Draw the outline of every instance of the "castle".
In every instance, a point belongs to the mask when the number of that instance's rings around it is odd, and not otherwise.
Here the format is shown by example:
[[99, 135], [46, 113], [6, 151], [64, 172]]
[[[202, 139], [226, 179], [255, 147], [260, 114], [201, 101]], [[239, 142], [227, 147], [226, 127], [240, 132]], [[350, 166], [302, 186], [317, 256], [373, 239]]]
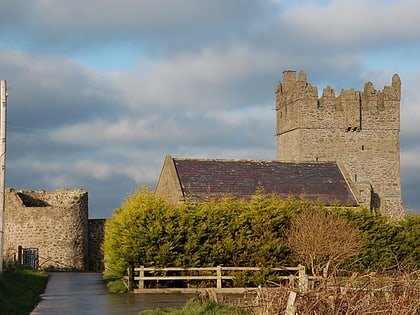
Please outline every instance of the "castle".
[[322, 96], [318, 99], [318, 89], [307, 82], [306, 74], [302, 71], [296, 76], [296, 71], [284, 71], [283, 81], [277, 85], [276, 94], [276, 110], [277, 160], [285, 162], [336, 161], [352, 189], [359, 203], [367, 206], [374, 211], [380, 210], [389, 217], [398, 217], [403, 214], [403, 208], [401, 196], [400, 165], [400, 115], [401, 81], [396, 73], [392, 78], [392, 85], [384, 87], [383, 91], [375, 90], [371, 82], [366, 83], [363, 91], [342, 90], [337, 97], [334, 90], [328, 86], [323, 90]]
[[276, 127], [277, 161], [257, 161], [189, 159], [166, 157], [156, 188], [156, 193], [175, 203], [182, 202], [186, 199], [203, 199], [210, 194], [214, 196], [232, 195], [241, 198], [247, 198], [261, 188], [268, 193], [274, 193], [282, 197], [306, 198], [312, 200], [320, 200], [327, 204], [339, 203], [344, 206], [363, 205], [374, 211], [379, 211], [391, 218], [398, 218], [404, 213], [401, 197], [399, 144], [401, 83], [397, 74], [393, 76], [391, 86], [385, 86], [382, 91], [375, 90], [371, 82], [366, 83], [363, 91], [343, 90], [336, 96], [334, 90], [328, 85], [319, 99], [316, 87], [307, 82], [306, 75], [302, 70], [297, 77], [295, 71], [284, 71], [283, 81], [278, 84], [276, 90]]
[[[380, 91], [374, 89], [372, 83], [366, 83], [363, 91], [342, 90], [337, 97], [332, 87], [326, 87], [319, 98], [317, 88], [308, 83], [304, 72], [285, 71], [283, 81], [278, 84], [276, 90], [276, 117], [277, 161], [214, 160], [184, 159], [166, 157], [156, 188], [156, 193], [166, 197], [170, 202], [178, 203], [192, 196], [203, 199], [210, 194], [232, 194], [246, 199], [261, 188], [270, 193], [275, 193], [284, 198], [291, 196], [323, 201], [327, 205], [340, 204], [346, 206], [364, 205], [373, 211], [379, 211], [391, 218], [397, 218], [404, 214], [401, 197], [399, 140], [401, 84], [398, 74], [393, 76], [391, 85]], [[43, 268], [89, 270], [99, 270], [103, 268], [101, 246], [104, 234], [104, 220], [88, 220], [88, 193], [83, 190], [31, 191], [7, 189], [6, 194], [6, 208], [4, 258], [11, 259], [20, 255], [18, 248], [37, 251], [39, 259], [38, 264]]]

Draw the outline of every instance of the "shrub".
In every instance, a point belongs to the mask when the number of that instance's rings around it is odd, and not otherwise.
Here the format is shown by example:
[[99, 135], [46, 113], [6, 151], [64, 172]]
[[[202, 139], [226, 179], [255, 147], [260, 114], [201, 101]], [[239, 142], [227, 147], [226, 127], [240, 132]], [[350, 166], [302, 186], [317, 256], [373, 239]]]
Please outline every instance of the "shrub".
[[[221, 265], [230, 266], [256, 266], [265, 268], [294, 265], [304, 261], [314, 274], [318, 274], [325, 266], [334, 267], [347, 262], [343, 267], [355, 271], [389, 269], [405, 266], [418, 269], [420, 261], [419, 253], [420, 247], [420, 216], [408, 216], [404, 220], [395, 222], [362, 208], [326, 208], [320, 203], [290, 199], [281, 200], [275, 196], [258, 193], [249, 201], [227, 197], [219, 200], [211, 199], [204, 202], [187, 202], [179, 206], [172, 206], [163, 199], [143, 187], [127, 199], [106, 223], [103, 247], [106, 268], [105, 277], [122, 277], [129, 265], [163, 267], [201, 267]], [[259, 285], [270, 272], [264, 272], [262, 276], [257, 274], [251, 281]], [[291, 225], [296, 236], [286, 238], [285, 233]], [[366, 246], [361, 247], [363, 241], [359, 230], [363, 232]], [[237, 280], [244, 281], [243, 275], [238, 274]], [[308, 259], [311, 249], [316, 256]], [[327, 248], [320, 248], [316, 245], [325, 244]], [[301, 244], [301, 250], [297, 248], [296, 241]], [[291, 249], [295, 251], [296, 255], [291, 256]], [[352, 256], [360, 250], [359, 254], [348, 260]], [[304, 245], [309, 250], [305, 253]]]
[[314, 209], [305, 209], [293, 218], [292, 223], [287, 233], [287, 242], [297, 259], [302, 262], [311, 270], [313, 275], [318, 276], [322, 273], [327, 274], [330, 268], [335, 270], [349, 259], [359, 253], [365, 243], [365, 238], [361, 231], [352, 225], [350, 221], [338, 215], [338, 213], [328, 211], [322, 207]]
[[176, 247], [182, 245], [177, 238], [176, 221], [171, 213], [172, 208], [161, 198], [150, 192], [147, 189], [143, 188], [128, 198], [123, 204], [105, 224], [105, 233], [103, 246], [105, 267], [106, 266], [106, 275], [123, 275], [127, 267], [132, 264], [139, 265], [149, 264], [155, 266], [165, 266], [172, 265], [180, 250]]

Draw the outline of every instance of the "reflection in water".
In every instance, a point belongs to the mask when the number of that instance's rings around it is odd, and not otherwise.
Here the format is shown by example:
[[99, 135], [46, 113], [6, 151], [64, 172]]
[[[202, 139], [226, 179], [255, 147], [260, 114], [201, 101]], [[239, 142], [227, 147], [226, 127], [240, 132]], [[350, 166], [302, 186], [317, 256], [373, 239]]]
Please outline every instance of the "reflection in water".
[[194, 295], [176, 294], [110, 294], [108, 293], [102, 280], [102, 275], [97, 273], [77, 273], [63, 272], [61, 273], [51, 273], [49, 282], [40, 302], [31, 315], [56, 315], [60, 314], [79, 315], [118, 315], [122, 314], [126, 315], [137, 314], [142, 310], [153, 309], [158, 307], [163, 308], [183, 305]]

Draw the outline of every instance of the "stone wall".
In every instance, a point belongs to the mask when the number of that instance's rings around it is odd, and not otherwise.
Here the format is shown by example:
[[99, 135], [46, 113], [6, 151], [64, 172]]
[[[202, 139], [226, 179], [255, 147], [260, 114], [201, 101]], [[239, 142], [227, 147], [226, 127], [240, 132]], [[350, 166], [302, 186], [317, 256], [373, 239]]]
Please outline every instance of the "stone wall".
[[177, 172], [174, 163], [173, 158], [169, 155], [167, 155], [164, 162], [158, 181], [155, 192], [157, 195], [162, 196], [169, 202], [176, 205], [184, 202], [184, 198], [182, 189], [179, 182]]
[[[306, 74], [301, 71], [296, 79], [296, 71], [285, 71], [283, 81], [278, 84], [276, 91], [277, 147], [277, 156], [280, 161], [291, 162], [324, 161], [336, 161], [340, 166], [355, 194], [361, 204], [365, 204], [374, 210], [380, 210], [393, 217], [403, 214], [401, 198], [400, 169], [400, 146], [399, 142], [400, 124], [400, 107], [401, 83], [397, 74], [393, 76], [391, 86], [385, 86], [383, 90], [375, 90], [371, 82], [366, 83], [363, 91], [342, 90], [337, 97], [334, 90], [330, 87], [325, 88], [321, 97], [318, 97], [318, 89], [306, 81]], [[361, 184], [367, 184], [371, 186], [371, 198], [366, 198], [366, 185], [361, 189]]]
[[63, 189], [52, 192], [40, 191], [30, 191], [7, 189], [6, 194], [4, 250], [6, 259], [12, 259], [16, 257], [18, 246], [26, 248], [37, 248], [39, 253], [39, 268], [82, 270], [88, 269], [88, 193], [82, 189], [70, 190]]
[[88, 255], [89, 271], [104, 271], [104, 266], [103, 259], [104, 257], [103, 252], [101, 247], [103, 242], [105, 230], [105, 225], [106, 219], [89, 219], [88, 222]]

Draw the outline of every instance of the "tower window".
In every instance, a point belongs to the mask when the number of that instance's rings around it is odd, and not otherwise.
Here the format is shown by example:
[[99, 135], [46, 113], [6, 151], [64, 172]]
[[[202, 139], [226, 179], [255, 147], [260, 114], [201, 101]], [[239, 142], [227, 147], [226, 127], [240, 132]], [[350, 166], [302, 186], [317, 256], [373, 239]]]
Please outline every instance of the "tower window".
[[355, 174], [354, 177], [354, 181], [357, 182], [357, 174]]
[[362, 152], [364, 149], [365, 151], [365, 146], [363, 144], [361, 147]]

